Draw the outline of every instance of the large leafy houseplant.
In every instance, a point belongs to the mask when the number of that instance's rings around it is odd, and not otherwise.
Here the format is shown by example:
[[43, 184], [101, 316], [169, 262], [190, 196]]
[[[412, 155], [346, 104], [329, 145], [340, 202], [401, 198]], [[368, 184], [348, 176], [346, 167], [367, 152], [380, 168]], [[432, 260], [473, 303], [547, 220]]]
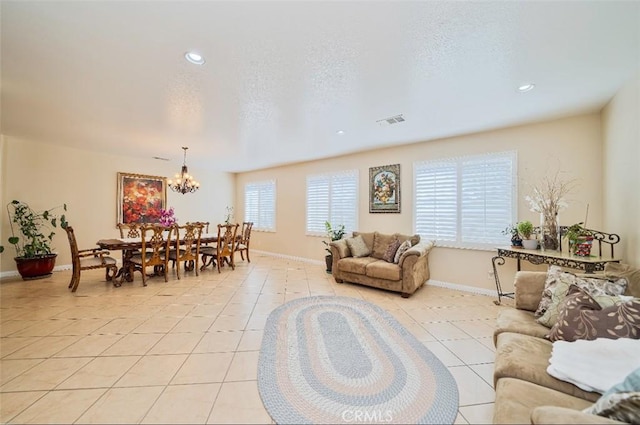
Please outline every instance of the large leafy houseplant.
[[[52, 251], [51, 244], [55, 233], [53, 229], [59, 226], [64, 228], [68, 225], [64, 214], [59, 216], [52, 211], [61, 208], [67, 210], [66, 204], [39, 212], [35, 211], [27, 204], [21, 201], [14, 200], [7, 205], [7, 212], [11, 228], [11, 235], [8, 239], [9, 243], [15, 246], [17, 256], [15, 258], [19, 271], [23, 278], [39, 276], [42, 271], [40, 266], [34, 266], [32, 261], [47, 260], [47, 267], [55, 265], [55, 255]], [[36, 273], [30, 276], [24, 276], [25, 269], [27, 274]], [[48, 270], [44, 275], [48, 275], [52, 270]]]
[[329, 241], [324, 240], [323, 242], [325, 245], [325, 250], [328, 254], [325, 256], [326, 264], [326, 271], [331, 273], [332, 267], [332, 255], [330, 247], [330, 242], [336, 241], [342, 239], [345, 234], [345, 225], [340, 225], [334, 228], [329, 221], [325, 221], [326, 236], [331, 240]]

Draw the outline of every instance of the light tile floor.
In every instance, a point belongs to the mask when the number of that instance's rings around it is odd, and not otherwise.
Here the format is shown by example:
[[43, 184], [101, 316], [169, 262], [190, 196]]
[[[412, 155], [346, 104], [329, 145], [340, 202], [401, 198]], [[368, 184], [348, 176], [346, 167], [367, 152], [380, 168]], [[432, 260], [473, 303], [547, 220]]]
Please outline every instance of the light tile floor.
[[57, 272], [49, 279], [25, 282], [18, 279], [4, 280], [0, 285], [0, 422], [5, 423], [272, 423], [260, 399], [257, 387], [257, 363], [264, 324], [270, 311], [285, 302], [296, 298], [317, 295], [337, 295], [361, 298], [383, 307], [406, 327], [450, 369], [459, 386], [460, 406], [456, 423], [490, 423], [493, 415], [494, 391], [492, 385], [494, 352], [492, 336], [496, 314], [502, 308], [494, 305], [493, 298], [426, 285], [407, 300], [397, 294], [353, 284], [336, 284], [320, 265], [255, 254], [250, 264], [240, 261], [235, 271], [224, 269], [221, 274], [209, 268], [196, 277], [192, 272], [178, 280], [173, 273], [166, 284], [162, 278], [149, 279], [147, 288], [142, 286], [140, 277], [118, 289], [105, 281], [102, 270], [83, 272], [78, 290], [74, 295], [67, 290], [71, 271]]

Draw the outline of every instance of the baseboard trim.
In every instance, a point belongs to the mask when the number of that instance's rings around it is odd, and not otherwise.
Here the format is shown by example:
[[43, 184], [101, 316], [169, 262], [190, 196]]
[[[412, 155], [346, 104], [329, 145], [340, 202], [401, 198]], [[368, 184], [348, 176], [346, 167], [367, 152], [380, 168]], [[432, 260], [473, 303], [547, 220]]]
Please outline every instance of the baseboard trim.
[[[19, 271], [15, 270], [13, 271], [9, 271], [0, 273], [0, 279], [14, 277], [18, 277], [20, 276]], [[72, 264], [65, 264], [63, 265], [55, 266], [53, 270], [53, 272], [69, 270], [72, 270]]]
[[493, 297], [497, 297], [495, 290], [493, 290], [465, 285], [451, 283], [437, 280], [430, 279], [424, 284], [432, 286], [441, 287], [454, 290], [482, 295]]
[[265, 251], [255, 250], [252, 249], [251, 252], [273, 257], [285, 259], [302, 262], [311, 264], [322, 265], [326, 265], [325, 261], [315, 260], [309, 259], [309, 258], [293, 256], [277, 253]]

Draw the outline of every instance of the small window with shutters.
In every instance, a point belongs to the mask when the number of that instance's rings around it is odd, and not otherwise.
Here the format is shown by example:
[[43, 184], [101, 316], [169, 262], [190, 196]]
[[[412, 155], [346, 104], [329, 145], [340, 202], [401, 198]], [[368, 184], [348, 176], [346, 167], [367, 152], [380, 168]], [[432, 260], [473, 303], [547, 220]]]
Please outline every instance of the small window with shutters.
[[309, 235], [326, 236], [325, 222], [329, 221], [334, 228], [344, 224], [347, 234], [357, 229], [358, 205], [358, 173], [356, 169], [342, 172], [317, 175], [311, 175], [307, 177], [306, 226], [306, 233]]

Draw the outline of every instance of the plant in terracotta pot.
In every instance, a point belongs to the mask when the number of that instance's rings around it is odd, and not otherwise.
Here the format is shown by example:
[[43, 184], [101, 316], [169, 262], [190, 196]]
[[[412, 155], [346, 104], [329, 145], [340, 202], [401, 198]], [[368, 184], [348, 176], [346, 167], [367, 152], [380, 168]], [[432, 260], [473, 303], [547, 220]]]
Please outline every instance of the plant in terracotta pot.
[[584, 222], [576, 223], [568, 227], [565, 236], [569, 242], [569, 250], [572, 254], [580, 256], [589, 256], [593, 239], [593, 232], [583, 227]]
[[537, 249], [537, 241], [534, 237], [532, 240], [532, 236], [534, 233], [534, 226], [530, 221], [526, 220], [518, 223], [517, 226], [518, 232], [521, 236], [523, 240], [522, 241], [523, 247], [527, 249]]
[[50, 275], [55, 265], [56, 254], [52, 252], [51, 243], [55, 232], [52, 230], [58, 226], [58, 222], [63, 229], [68, 225], [64, 214], [59, 216], [52, 212], [60, 207], [67, 211], [66, 204], [39, 212], [34, 211], [29, 205], [21, 201], [14, 200], [6, 205], [12, 234], [7, 241], [15, 247], [17, 255], [14, 259], [20, 274], [24, 280], [46, 277]]
[[329, 253], [325, 256], [326, 266], [326, 270], [329, 274], [332, 270], [332, 255], [330, 247], [330, 242], [335, 241], [342, 239], [345, 233], [345, 225], [340, 225], [335, 228], [333, 228], [330, 222], [326, 220], [325, 227], [327, 236], [331, 241], [322, 241], [325, 245], [325, 250]]

